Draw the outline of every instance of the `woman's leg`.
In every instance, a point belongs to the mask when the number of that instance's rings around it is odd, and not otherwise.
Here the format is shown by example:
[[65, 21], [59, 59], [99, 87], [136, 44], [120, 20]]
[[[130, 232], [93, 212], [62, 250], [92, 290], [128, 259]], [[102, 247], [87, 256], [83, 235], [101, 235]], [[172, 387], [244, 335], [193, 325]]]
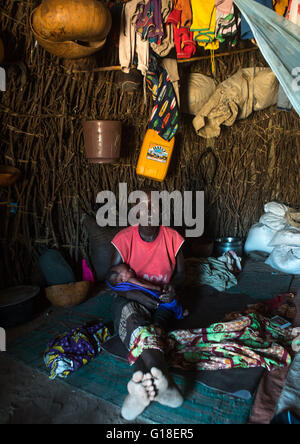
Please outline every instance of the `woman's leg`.
[[[128, 420], [133, 420], [142, 413], [149, 404], [154, 400], [162, 404], [176, 408], [184, 401], [179, 391], [171, 381], [169, 375], [167, 363], [163, 352], [155, 349], [147, 349], [142, 352], [135, 364], [135, 371], [127, 386], [128, 390], [128, 394], [121, 409], [122, 416]], [[129, 350], [135, 339], [143, 327], [152, 325], [152, 313], [144, 307], [135, 302], [129, 301], [119, 295], [115, 300], [113, 306], [113, 317], [116, 330], [125, 346]]]

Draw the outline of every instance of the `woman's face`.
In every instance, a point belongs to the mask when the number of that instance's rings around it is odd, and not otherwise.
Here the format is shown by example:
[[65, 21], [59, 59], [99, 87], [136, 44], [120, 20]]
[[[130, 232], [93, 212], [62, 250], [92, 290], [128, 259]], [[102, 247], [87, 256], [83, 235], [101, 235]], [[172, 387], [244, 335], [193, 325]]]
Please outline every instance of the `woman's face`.
[[143, 220], [147, 221], [147, 225], [150, 226], [158, 226], [160, 222], [160, 214], [159, 201], [153, 200], [151, 200], [151, 194], [152, 193], [149, 192], [145, 193], [145, 199], [141, 201], [143, 204], [143, 206], [139, 214], [139, 217]]

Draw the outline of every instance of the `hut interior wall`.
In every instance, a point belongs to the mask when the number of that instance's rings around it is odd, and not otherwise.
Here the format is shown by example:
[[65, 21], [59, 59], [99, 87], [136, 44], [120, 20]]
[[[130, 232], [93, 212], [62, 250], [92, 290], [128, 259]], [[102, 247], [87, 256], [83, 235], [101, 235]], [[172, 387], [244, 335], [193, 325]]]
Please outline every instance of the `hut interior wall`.
[[[155, 184], [156, 188], [169, 190], [205, 190], [205, 229], [210, 236], [245, 236], [251, 225], [257, 221], [262, 213], [264, 203], [274, 200], [284, 202], [294, 207], [299, 207], [299, 167], [300, 163], [299, 118], [295, 112], [280, 112], [274, 107], [254, 113], [245, 120], [237, 121], [231, 128], [222, 127], [221, 136], [213, 140], [203, 139], [195, 134], [191, 117], [182, 116], [174, 153], [166, 179], [161, 185], [137, 176], [135, 170], [140, 149], [152, 107], [151, 95], [148, 91], [145, 104], [142, 89], [130, 94], [121, 92], [115, 80], [116, 71], [73, 73], [74, 68], [89, 70], [96, 66], [118, 65], [118, 51], [109, 40], [104, 50], [86, 60], [68, 62], [51, 55], [36, 44], [28, 24], [29, 12], [40, 2], [4, 0], [0, 8], [0, 27], [6, 47], [7, 91], [0, 94], [1, 136], [0, 164], [12, 165], [22, 170], [22, 177], [15, 186], [0, 189], [0, 263], [1, 287], [30, 282], [33, 266], [38, 256], [38, 249], [42, 246], [59, 248], [69, 260], [74, 262], [76, 253], [83, 255], [87, 250], [87, 238], [81, 223], [81, 216], [84, 212], [92, 214], [97, 193], [102, 190], [117, 192], [119, 183], [127, 182], [129, 192], [142, 186]], [[117, 164], [89, 164], [85, 157], [81, 122], [85, 119], [122, 120], [122, 135], [121, 158]], [[216, 79], [221, 82], [242, 67], [267, 65], [258, 51], [216, 59]], [[179, 65], [181, 80], [189, 72], [201, 72], [210, 76], [210, 60]], [[12, 203], [18, 203], [17, 213], [12, 212]]]

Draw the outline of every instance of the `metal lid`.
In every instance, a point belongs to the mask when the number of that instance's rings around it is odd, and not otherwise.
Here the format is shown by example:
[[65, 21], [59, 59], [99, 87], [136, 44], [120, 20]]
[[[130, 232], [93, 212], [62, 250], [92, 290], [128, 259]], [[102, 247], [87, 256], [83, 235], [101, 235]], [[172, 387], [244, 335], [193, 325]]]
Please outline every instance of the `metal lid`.
[[40, 292], [40, 288], [36, 286], [15, 286], [17, 287], [12, 287], [0, 290], [0, 308], [15, 305], [26, 301], [36, 296]]

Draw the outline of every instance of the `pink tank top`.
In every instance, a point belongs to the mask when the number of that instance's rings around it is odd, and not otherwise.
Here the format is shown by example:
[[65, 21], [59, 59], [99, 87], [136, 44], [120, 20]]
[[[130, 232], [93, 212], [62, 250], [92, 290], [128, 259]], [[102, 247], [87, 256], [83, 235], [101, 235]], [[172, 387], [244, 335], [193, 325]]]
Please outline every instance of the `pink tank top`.
[[175, 269], [176, 263], [176, 256], [185, 239], [175, 230], [169, 227], [161, 226], [157, 238], [152, 242], [146, 242], [141, 239], [137, 226], [128, 227], [122, 230], [113, 238], [112, 243], [121, 255], [123, 262], [127, 264], [134, 270], [138, 277], [156, 283], [164, 284], [169, 282]]

